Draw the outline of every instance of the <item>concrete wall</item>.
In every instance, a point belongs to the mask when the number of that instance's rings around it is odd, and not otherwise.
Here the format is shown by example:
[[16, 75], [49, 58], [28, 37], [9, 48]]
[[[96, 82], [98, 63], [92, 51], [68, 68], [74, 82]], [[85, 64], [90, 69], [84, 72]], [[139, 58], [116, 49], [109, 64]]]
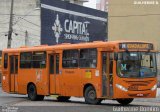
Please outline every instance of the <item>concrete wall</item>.
[[[110, 0], [109, 3], [109, 40], [142, 40], [151, 42], [155, 43], [157, 50], [160, 50], [160, 7], [160, 0]], [[146, 4], [144, 1], [150, 1], [150, 3]], [[139, 1], [143, 1], [143, 4], [142, 2], [140, 3]]]
[[[40, 6], [40, 0], [14, 0], [14, 9], [13, 28], [12, 43], [11, 47], [13, 48], [27, 45], [28, 46], [32, 46], [41, 44], [40, 43], [40, 8], [37, 6]], [[11, 4], [11, 0], [0, 0], [0, 41], [1, 39], [0, 46], [0, 50], [1, 50], [7, 47], [7, 45], [8, 35], [7, 37], [9, 26], [9, 17]], [[82, 5], [84, 3], [82, 2], [86, 2], [89, 0], [68, 0], [74, 3]], [[26, 44], [25, 42], [25, 37], [28, 37], [27, 40]], [[29, 36], [26, 36], [26, 32], [27, 30], [27, 35]]]
[[110, 0], [97, 0], [96, 9], [99, 10], [108, 12], [108, 1]]
[[[160, 0], [110, 0], [109, 3], [109, 28], [108, 26], [109, 34], [109, 40], [139, 40], [152, 42], [155, 44], [155, 48], [159, 51], [160, 51], [160, 9]], [[158, 68], [160, 71], [160, 53], [157, 54], [157, 60]]]
[[[37, 6], [39, 5], [35, 3], [38, 3], [37, 0], [14, 0], [14, 10], [13, 27], [12, 45], [13, 48], [26, 45], [25, 44], [25, 33], [27, 30], [28, 34], [28, 39], [27, 44], [28, 46], [39, 45], [40, 43], [40, 10]], [[0, 50], [6, 48], [7, 46], [7, 40], [8, 36], [4, 36], [8, 34], [9, 21], [9, 17], [10, 11], [11, 0], [1, 0], [0, 3], [0, 39], [1, 41], [0, 46]]]

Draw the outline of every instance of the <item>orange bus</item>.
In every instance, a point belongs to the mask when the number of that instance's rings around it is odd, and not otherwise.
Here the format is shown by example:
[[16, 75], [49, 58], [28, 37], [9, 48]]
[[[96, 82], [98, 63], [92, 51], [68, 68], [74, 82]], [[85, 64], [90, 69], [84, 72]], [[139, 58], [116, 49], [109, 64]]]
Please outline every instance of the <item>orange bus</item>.
[[67, 101], [71, 96], [78, 97], [84, 97], [86, 103], [91, 104], [98, 104], [103, 100], [108, 99], [117, 100], [121, 104], [126, 105], [132, 102], [134, 98], [156, 98], [157, 82], [157, 77], [156, 54], [152, 43], [132, 41], [112, 41], [108, 42], [94, 41], [96, 42], [74, 44], [66, 43], [58, 45], [49, 46], [45, 45], [32, 47], [24, 47], [11, 49], [7, 49], [3, 50], [2, 57], [2, 90], [8, 93], [24, 94], [28, 94], [28, 98], [33, 101], [38, 100], [43, 100], [45, 96], [54, 95], [58, 95], [57, 99], [60, 101]]

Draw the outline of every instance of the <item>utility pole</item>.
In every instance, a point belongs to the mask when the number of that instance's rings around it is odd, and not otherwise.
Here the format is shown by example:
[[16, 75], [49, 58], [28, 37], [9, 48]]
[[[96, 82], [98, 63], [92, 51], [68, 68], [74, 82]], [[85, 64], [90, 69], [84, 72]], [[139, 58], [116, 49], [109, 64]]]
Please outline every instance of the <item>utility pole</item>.
[[11, 4], [10, 17], [9, 28], [8, 35], [8, 39], [7, 48], [11, 48], [12, 34], [13, 30], [12, 25], [13, 27], [13, 10], [14, 0], [11, 0]]
[[28, 46], [28, 31], [26, 29], [25, 36], [25, 46]]

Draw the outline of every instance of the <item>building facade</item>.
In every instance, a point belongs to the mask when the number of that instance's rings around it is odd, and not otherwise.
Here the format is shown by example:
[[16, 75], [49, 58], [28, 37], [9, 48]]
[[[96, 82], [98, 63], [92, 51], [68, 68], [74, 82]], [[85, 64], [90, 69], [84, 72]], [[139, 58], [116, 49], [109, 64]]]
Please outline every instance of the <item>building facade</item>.
[[[141, 2], [142, 0], [111, 0], [109, 2], [109, 40], [118, 40], [116, 39], [125, 40], [138, 40], [147, 41], [155, 43], [156, 49], [159, 50], [160, 50], [160, 21], [159, 23], [160, 17], [160, 12], [159, 14], [160, 8], [160, 0], [152, 0], [152, 2]], [[148, 0], [144, 0], [142, 1], [150, 1]]]
[[[40, 0], [14, 0], [13, 17], [13, 27], [12, 40], [11, 47], [13, 48], [23, 46], [32, 46], [39, 45], [40, 43]], [[7, 48], [8, 35], [9, 25], [10, 14], [11, 4], [11, 0], [1, 0], [0, 3], [0, 41], [1, 39], [0, 46], [0, 50]], [[83, 3], [89, 1], [87, 0], [64, 0], [69, 2], [81, 5], [83, 5]]]
[[68, 1], [68, 2], [80, 5], [83, 5], [84, 2], [88, 2], [90, 0], [61, 0], [64, 1]]
[[97, 1], [96, 5], [96, 9], [103, 11], [109, 12], [108, 11], [108, 1], [110, 0], [97, 0], [96, 3]]
[[[109, 3], [109, 15], [108, 17], [109, 21], [108, 32], [109, 32], [108, 36], [109, 40], [135, 40], [152, 42], [155, 44], [155, 48], [160, 52], [160, 21], [159, 23], [160, 17], [160, 0], [110, 0]], [[157, 54], [157, 60], [159, 70], [160, 68], [160, 53]]]
[[[12, 40], [11, 47], [13, 48], [21, 46], [25, 46], [25, 45], [29, 46], [38, 45], [40, 44], [40, 1], [38, 0], [14, 0], [13, 13], [13, 27]], [[0, 3], [0, 39], [1, 41], [0, 46], [0, 50], [1, 50], [7, 47], [8, 34], [9, 26], [10, 14], [11, 4], [11, 0], [1, 0]]]

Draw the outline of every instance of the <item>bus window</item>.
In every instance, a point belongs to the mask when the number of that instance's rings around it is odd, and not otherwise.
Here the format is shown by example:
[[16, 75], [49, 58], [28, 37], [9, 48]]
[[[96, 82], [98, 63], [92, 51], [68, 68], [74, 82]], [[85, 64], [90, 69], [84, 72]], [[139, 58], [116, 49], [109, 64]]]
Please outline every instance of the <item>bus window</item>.
[[151, 69], [152, 61], [151, 56], [149, 55], [142, 55], [142, 59], [141, 64], [143, 66], [150, 67]]
[[18, 72], [18, 56], [12, 56], [14, 55], [10, 56], [10, 74], [17, 74]]
[[10, 73], [13, 74], [14, 74], [14, 56], [11, 56], [10, 59]]
[[8, 66], [8, 54], [4, 54], [4, 68], [6, 69]]
[[97, 64], [97, 50], [95, 49], [81, 49], [80, 52], [80, 67], [82, 68], [86, 68], [84, 67], [89, 68], [96, 68]]
[[[50, 74], [54, 74], [54, 71], [56, 71], [56, 74], [59, 74], [59, 55], [55, 55], [50, 55], [50, 67], [49, 65], [50, 69], [49, 67], [50, 70]], [[54, 60], [54, 56], [55, 56], [56, 60], [56, 66], [54, 66], [55, 61]], [[53, 68], [56, 67], [56, 69]]]
[[54, 55], [51, 55], [50, 58], [49, 63], [50, 61], [50, 67], [49, 65], [50, 73], [50, 74], [54, 74]]
[[56, 55], [56, 74], [59, 74], [59, 55]]
[[65, 68], [73, 68], [78, 67], [78, 53], [79, 55], [78, 50], [64, 50], [63, 53], [63, 62], [62, 66]]
[[110, 70], [109, 69], [111, 75], [113, 72], [113, 53], [110, 53], [110, 68], [109, 66]]
[[34, 52], [33, 55], [33, 68], [45, 68], [46, 66], [46, 53], [44, 52]]
[[20, 68], [31, 68], [32, 66], [32, 53], [30, 52], [23, 52], [25, 53], [21, 53], [20, 56]]
[[131, 78], [131, 77], [135, 78], [146, 77], [155, 77], [156, 75], [157, 69], [156, 71], [156, 66], [155, 53], [149, 52], [127, 52], [129, 53], [123, 52], [125, 53], [120, 53], [118, 54], [123, 56], [118, 56], [123, 58], [118, 59], [117, 71], [120, 77], [127, 77]]
[[19, 73], [18, 72], [18, 57], [19, 56], [15, 57], [15, 74]]

